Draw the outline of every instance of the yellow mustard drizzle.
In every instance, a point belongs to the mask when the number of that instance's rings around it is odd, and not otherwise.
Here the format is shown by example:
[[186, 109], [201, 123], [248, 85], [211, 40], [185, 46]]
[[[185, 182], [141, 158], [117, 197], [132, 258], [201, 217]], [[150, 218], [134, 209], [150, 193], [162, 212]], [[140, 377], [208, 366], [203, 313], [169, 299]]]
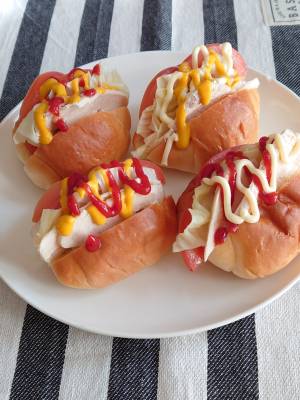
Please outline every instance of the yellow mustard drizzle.
[[80, 91], [79, 82], [79, 78], [74, 78], [71, 82], [72, 94], [67, 100], [68, 103], [78, 103], [80, 100]]
[[[99, 184], [97, 178], [97, 174], [98, 172], [101, 176], [108, 191], [109, 190], [110, 192], [110, 188], [107, 175], [104, 169], [102, 168], [95, 168], [90, 172], [88, 177], [89, 181], [88, 183], [90, 187], [92, 192], [97, 198], [101, 199], [101, 195], [99, 191]], [[90, 205], [87, 209], [88, 212], [93, 222], [98, 225], [104, 224], [106, 222], [106, 218], [94, 205]]]
[[39, 138], [40, 143], [44, 145], [48, 144], [52, 141], [53, 137], [52, 132], [47, 128], [46, 124], [45, 113], [46, 113], [48, 109], [48, 105], [46, 102], [42, 102], [35, 108], [34, 113], [34, 121], [36, 126], [39, 131], [40, 135], [40, 140]]
[[40, 97], [42, 101], [51, 91], [54, 93], [55, 97], [56, 96], [65, 98], [67, 95], [66, 89], [64, 85], [53, 78], [51, 78], [47, 80], [40, 86]]
[[73, 75], [75, 79], [76, 78], [82, 78], [84, 82], [84, 89], [89, 89], [90, 87], [88, 73], [84, 73], [86, 72], [80, 70], [76, 70]]
[[224, 66], [220, 60], [219, 56], [216, 55], [216, 52], [215, 54], [215, 58], [214, 60], [217, 73], [220, 76], [227, 76], [226, 71]]
[[106, 218], [94, 205], [90, 205], [87, 209], [88, 212], [92, 220], [95, 224], [100, 225], [104, 224], [106, 222]]
[[110, 85], [106, 83], [102, 83], [102, 84], [101, 88], [109, 90], [118, 90], [120, 89], [116, 86]]
[[191, 70], [190, 66], [188, 62], [184, 62], [182, 63], [178, 66], [178, 70], [181, 72], [187, 72], [191, 71]]
[[236, 71], [235, 70], [235, 74], [233, 78], [227, 77], [227, 82], [228, 86], [232, 87], [230, 88], [234, 88], [234, 87], [240, 80], [240, 78]]
[[97, 87], [96, 90], [97, 93], [100, 94], [104, 94], [106, 91], [106, 89], [102, 87]]
[[[64, 178], [61, 183], [60, 200], [61, 207], [64, 214], [58, 218], [56, 225], [57, 230], [60, 235], [67, 236], [71, 234], [73, 230], [73, 228], [76, 218], [69, 214], [68, 205], [68, 178]], [[106, 169], [100, 168], [94, 168], [89, 174], [87, 183], [90, 187], [94, 195], [101, 199], [100, 186], [97, 178], [97, 174], [100, 174], [103, 180], [105, 186], [108, 191], [111, 191]], [[124, 190], [121, 195], [122, 206], [120, 214], [121, 218], [129, 218], [133, 213], [133, 205], [134, 191], [129, 185], [124, 185]], [[89, 205], [86, 209], [94, 223], [98, 225], [104, 224], [106, 221], [106, 217], [93, 205]], [[132, 159], [127, 159], [124, 163], [124, 171], [126, 175], [130, 177], [130, 170], [132, 166]], [[75, 188], [74, 192], [77, 192], [82, 199], [85, 195], [85, 188]]]
[[187, 147], [189, 143], [190, 139], [190, 128], [189, 123], [186, 122], [185, 98], [189, 79], [189, 72], [183, 72], [182, 76], [178, 82], [176, 88], [174, 89], [174, 93], [178, 104], [176, 112], [176, 120], [178, 136], [178, 140], [176, 143], [177, 147], [182, 149]]
[[76, 188], [75, 190], [76, 194], [77, 192], [78, 194], [81, 199], [84, 198], [85, 194], [85, 190], [82, 188]]
[[[64, 98], [65, 103], [78, 103], [80, 100], [80, 87], [79, 83], [82, 78], [84, 82], [84, 90], [90, 89], [90, 82], [88, 73], [77, 69], [74, 73], [74, 78], [71, 82], [72, 95], [68, 96], [65, 85], [61, 83], [55, 78], [50, 78], [45, 81], [40, 87], [39, 91], [41, 102], [36, 108], [34, 112], [34, 119], [35, 125], [40, 134], [40, 144], [48, 144], [52, 141], [53, 137], [52, 133], [46, 126], [45, 114], [48, 109], [48, 105], [45, 100], [48, 95], [52, 90], [55, 96]], [[113, 86], [104, 83], [100, 86], [96, 87], [95, 89], [98, 94], [104, 94], [108, 90], [119, 90], [119, 87]]]
[[[134, 190], [130, 187], [128, 185], [124, 185], [124, 191], [122, 194], [122, 208], [120, 214], [123, 218], [127, 218], [131, 216], [133, 213], [133, 202]], [[130, 173], [130, 169], [132, 165], [132, 159], [127, 159], [124, 163], [124, 170], [125, 174], [129, 176]]]
[[72, 216], [67, 214], [68, 210], [67, 198], [68, 194], [68, 178], [64, 178], [61, 183], [60, 198], [60, 202], [62, 210], [62, 212], [66, 214], [60, 216], [57, 221], [56, 224], [56, 228], [58, 232], [62, 235], [67, 236], [71, 234], [73, 230], [73, 227], [75, 222], [75, 218]]
[[208, 105], [211, 100], [212, 93], [211, 82], [210, 80], [203, 80], [199, 85], [197, 88], [199, 96], [200, 100], [201, 98], [201, 103], [204, 105]]
[[202, 79], [198, 69], [191, 69], [188, 63], [184, 62], [179, 65], [178, 70], [182, 72], [182, 76], [177, 83], [177, 85], [174, 90], [174, 94], [178, 105], [176, 113], [176, 122], [178, 139], [175, 143], [177, 148], [182, 149], [187, 148], [190, 142], [190, 126], [186, 119], [185, 101], [189, 83], [192, 79], [193, 84], [199, 95], [199, 100], [203, 105], [207, 105], [210, 103], [212, 96], [212, 82], [214, 78], [212, 76], [212, 70], [214, 66], [218, 77], [226, 77], [227, 85], [233, 88], [240, 79], [236, 71], [234, 77], [232, 78], [228, 75], [224, 66], [220, 59], [219, 55], [214, 50], [210, 50]]
[[68, 214], [66, 214], [61, 216], [60, 216], [56, 224], [56, 228], [59, 234], [63, 236], [67, 236], [71, 234], [72, 233], [75, 221], [75, 217], [72, 216]]
[[[89, 185], [91, 189], [93, 194], [98, 198], [100, 198], [99, 188], [99, 184], [97, 178], [97, 172], [102, 173], [99, 171], [103, 169], [99, 168], [95, 168], [88, 174]], [[104, 181], [106, 185], [107, 182]]]

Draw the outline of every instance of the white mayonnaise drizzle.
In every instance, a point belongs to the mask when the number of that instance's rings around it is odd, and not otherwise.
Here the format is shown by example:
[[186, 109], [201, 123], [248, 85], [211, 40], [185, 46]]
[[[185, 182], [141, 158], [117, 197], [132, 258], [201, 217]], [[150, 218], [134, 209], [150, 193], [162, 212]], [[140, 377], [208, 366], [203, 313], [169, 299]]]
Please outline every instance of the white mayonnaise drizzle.
[[[182, 77], [183, 73], [177, 70], [173, 73], [161, 76], [157, 80], [157, 89], [155, 95], [153, 106], [147, 107], [142, 114], [137, 127], [137, 133], [146, 138], [151, 131], [156, 134], [150, 134], [151, 138], [151, 144], [142, 145], [131, 154], [141, 158], [146, 158], [151, 151], [162, 142], [165, 141], [165, 149], [162, 157], [161, 164], [167, 166], [168, 164], [168, 158], [174, 142], [178, 140], [176, 124], [176, 109], [177, 105], [174, 93], [174, 89], [177, 82]], [[227, 83], [227, 79], [223, 77], [215, 77], [212, 82], [212, 91], [211, 102], [226, 94], [247, 89], [253, 89], [259, 87], [259, 82], [257, 78], [250, 81], [240, 81], [234, 87], [230, 87]], [[185, 107], [187, 121], [200, 111], [204, 107], [199, 98], [198, 92], [191, 80], [186, 95]], [[205, 44], [194, 48], [192, 55], [192, 68], [198, 70], [201, 79], [205, 74], [209, 60], [209, 51]], [[219, 57], [228, 77], [233, 77], [235, 73], [233, 66], [233, 60], [232, 47], [230, 43], [226, 42], [221, 45], [221, 53]], [[200, 68], [198, 62], [199, 53], [203, 54], [203, 61]], [[213, 76], [216, 73], [215, 66], [212, 69]]]
[[[173, 246], [173, 251], [176, 252], [194, 248], [203, 245], [203, 237], [199, 237], [199, 228], [204, 225], [208, 224], [208, 231], [211, 231], [210, 224], [214, 224], [214, 233], [219, 226], [215, 222], [222, 213], [222, 204], [220, 201], [218, 209], [207, 210], [210, 214], [210, 219], [202, 217], [193, 220], [192, 209], [198, 209], [201, 204], [203, 198], [210, 190], [213, 197], [217, 187], [221, 187], [223, 194], [224, 213], [227, 220], [234, 224], [241, 224], [245, 222], [252, 223], [257, 223], [260, 218], [260, 213], [258, 201], [259, 190], [253, 182], [248, 186], [244, 186], [245, 176], [245, 166], [253, 174], [257, 176], [265, 193], [269, 193], [276, 192], [278, 188], [286, 179], [299, 171], [300, 155], [300, 134], [287, 129], [280, 134], [274, 134], [269, 137], [266, 149], [269, 153], [271, 162], [271, 174], [270, 183], [268, 182], [265, 165], [262, 159], [258, 167], [249, 159], [234, 160], [236, 171], [236, 190], [240, 192], [243, 196], [239, 204], [233, 210], [231, 202], [231, 191], [228, 181], [229, 171], [225, 162], [220, 163], [224, 171], [224, 177], [215, 174], [210, 178], [204, 178], [201, 184], [194, 192], [193, 202], [191, 212], [192, 218], [191, 222], [182, 233], [178, 235]], [[209, 251], [205, 251], [205, 261], [209, 257], [215, 246], [210, 246]], [[194, 235], [191, 239], [191, 227], [193, 230]], [[208, 236], [205, 242], [205, 246], [207, 246]], [[252, 146], [258, 147], [258, 144]]]

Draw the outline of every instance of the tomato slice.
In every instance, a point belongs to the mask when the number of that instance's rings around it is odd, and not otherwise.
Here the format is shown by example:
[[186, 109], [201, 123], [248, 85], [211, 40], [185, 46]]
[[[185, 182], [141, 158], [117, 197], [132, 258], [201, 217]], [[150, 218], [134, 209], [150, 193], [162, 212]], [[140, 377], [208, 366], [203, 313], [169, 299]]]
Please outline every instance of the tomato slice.
[[163, 172], [161, 168], [157, 165], [147, 160], [139, 160], [143, 167], [147, 168], [151, 168], [155, 171], [157, 179], [161, 181], [162, 184], [164, 184], [166, 180]]
[[[203, 248], [202, 246], [194, 249], [186, 250], [182, 251], [181, 254], [186, 265], [190, 271], [194, 272], [198, 266], [202, 263], [204, 256], [204, 246]], [[179, 218], [179, 233], [182, 233], [186, 227], [190, 224], [192, 218], [190, 213], [188, 209], [185, 209]]]
[[56, 209], [60, 208], [60, 193], [61, 181], [57, 181], [59, 182], [56, 182], [45, 192], [37, 203], [33, 214], [32, 221], [36, 223], [40, 220], [42, 213], [43, 209]]
[[202, 263], [204, 255], [204, 247], [198, 247], [198, 248], [190, 250], [186, 250], [181, 252], [183, 259], [189, 270], [193, 272], [197, 269], [198, 266]]
[[30, 153], [31, 154], [33, 154], [37, 149], [37, 147], [33, 145], [26, 141], [24, 142], [25, 146]]

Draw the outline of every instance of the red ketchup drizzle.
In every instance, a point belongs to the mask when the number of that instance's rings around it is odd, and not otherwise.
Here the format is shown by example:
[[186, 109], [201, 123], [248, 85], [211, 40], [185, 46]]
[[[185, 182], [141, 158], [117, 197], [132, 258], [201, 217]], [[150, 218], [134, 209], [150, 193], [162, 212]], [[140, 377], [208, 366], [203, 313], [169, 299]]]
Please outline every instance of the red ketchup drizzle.
[[216, 245], [223, 244], [227, 237], [229, 233], [236, 233], [239, 227], [238, 225], [230, 222], [231, 221], [226, 220], [226, 226], [222, 227], [219, 227], [216, 231], [214, 235], [214, 240]]
[[[112, 205], [110, 206], [104, 201], [95, 196], [92, 191], [91, 188], [87, 182], [87, 178], [77, 173], [75, 173], [68, 178], [68, 206], [70, 213], [74, 216], [80, 215], [80, 210], [73, 193], [75, 187], [80, 187], [84, 189], [90, 202], [107, 218], [115, 216], [120, 213], [122, 208], [121, 191], [111, 171], [106, 171], [107, 176], [112, 196]], [[125, 184], [131, 187], [136, 192], [140, 194], [148, 194], [151, 190], [151, 185], [147, 176], [144, 172], [141, 164], [139, 160], [133, 158], [133, 165], [137, 179], [130, 179], [125, 173], [123, 169], [123, 165], [117, 161], [113, 161], [109, 163], [105, 163], [101, 164], [101, 167], [107, 169], [116, 167], [120, 169], [118, 171], [120, 180]], [[88, 251], [96, 251], [89, 249], [94, 249], [94, 245], [98, 248], [100, 247], [95, 244], [99, 239], [94, 237], [93, 235], [89, 235], [86, 241], [86, 247]]]
[[139, 181], [135, 179], [132, 179], [127, 176], [122, 168], [119, 169], [119, 178], [122, 182], [122, 183], [127, 185], [131, 187], [135, 192], [139, 194], [146, 195], [150, 193], [151, 189], [151, 185], [147, 176], [144, 172], [140, 162], [138, 159], [134, 158], [132, 159], [135, 172], [135, 173]]
[[60, 131], [63, 132], [67, 132], [69, 127], [68, 126], [64, 120], [62, 119], [58, 119], [55, 123], [56, 128]]
[[262, 153], [262, 156], [264, 163], [265, 166], [267, 179], [270, 184], [270, 182], [272, 173], [271, 166], [271, 158], [270, 153], [266, 150], [265, 149]]
[[104, 163], [100, 164], [101, 168], [106, 169], [117, 167], [122, 167], [122, 165], [119, 161], [115, 160], [114, 160], [109, 163]]
[[[255, 175], [250, 173], [246, 167], [246, 172], [248, 172], [248, 175], [251, 175], [252, 180], [255, 184], [257, 187], [259, 191], [259, 196], [262, 201], [267, 205], [274, 205], [278, 199], [278, 192], [264, 193], [263, 188], [259, 178]], [[262, 155], [263, 161], [265, 166], [267, 179], [270, 184], [271, 177], [272, 175], [271, 162], [271, 158], [270, 154], [266, 148], [269, 138], [265, 136], [260, 138], [259, 143], [259, 148]]]
[[261, 200], [267, 205], [273, 205], [277, 202], [278, 198], [278, 193], [276, 192], [267, 193], [261, 192], [260, 195]]
[[232, 205], [234, 201], [234, 197], [236, 186], [236, 177], [237, 173], [234, 161], [234, 159], [238, 158], [239, 159], [243, 159], [244, 157], [243, 153], [240, 151], [229, 151], [226, 155], [225, 157], [227, 166], [229, 171], [229, 179], [228, 179], [231, 192], [231, 203]]
[[81, 78], [79, 82], [79, 86], [82, 87], [86, 86], [85, 85], [85, 82], [83, 78]]
[[100, 75], [100, 66], [101, 65], [97, 64], [93, 67], [92, 71], [92, 75]]
[[90, 186], [85, 182], [82, 186], [85, 190], [91, 203], [107, 218], [115, 216], [119, 214], [122, 208], [121, 195], [120, 189], [117, 184], [113, 176], [110, 171], [107, 171], [107, 175], [112, 194], [113, 204], [110, 206], [105, 202], [97, 198], [92, 192]]
[[[237, 173], [234, 161], [234, 159], [242, 159], [246, 156], [240, 151], [230, 151], [225, 155], [225, 159], [229, 172], [229, 177], [228, 179], [231, 192], [231, 204], [233, 204], [236, 187], [236, 177]], [[214, 240], [216, 245], [222, 244], [226, 239], [229, 233], [235, 233], [238, 229], [238, 225], [234, 224], [229, 221], [225, 218], [226, 226], [220, 227], [217, 229], [214, 235]], [[200, 176], [201, 181], [206, 177], [211, 177], [214, 172], [220, 176], [224, 176], [224, 172], [222, 167], [217, 163], [212, 163], [206, 165], [202, 170]], [[224, 194], [221, 188], [221, 194], [223, 207], [224, 209]]]
[[96, 90], [93, 88], [89, 89], [87, 89], [83, 91], [83, 95], [85, 96], [90, 97], [94, 96], [96, 94]]
[[87, 180], [87, 178], [78, 173], [73, 173], [69, 178], [68, 176], [67, 187], [67, 205], [70, 213], [73, 217], [80, 215], [80, 210], [77, 203], [73, 192], [75, 188], [80, 186], [81, 184]]
[[228, 235], [228, 231], [227, 228], [223, 227], [221, 227], [217, 229], [214, 235], [214, 240], [216, 245], [223, 244]]
[[[235, 158], [241, 159], [246, 158], [241, 151], [230, 151], [225, 155], [225, 159], [229, 172], [228, 182], [231, 190], [231, 203], [233, 203], [236, 186], [236, 177], [237, 173], [234, 161]], [[245, 173], [249, 178], [257, 187], [259, 191], [259, 198], [267, 205], [274, 205], [278, 198], [278, 192], [266, 193], [264, 191], [260, 180], [256, 175], [251, 173], [246, 166]], [[237, 232], [239, 225], [232, 223], [225, 218], [225, 226], [221, 226], [215, 231], [214, 240], [216, 245], [223, 244], [229, 233], [233, 233]], [[204, 178], [210, 178], [215, 171], [218, 176], [224, 176], [224, 172], [219, 163], [211, 163], [206, 164], [196, 179], [195, 183], [198, 187]], [[271, 166], [271, 158], [269, 153], [266, 148], [269, 137], [262, 137], [259, 141], [259, 148], [261, 152], [266, 171], [266, 175], [269, 183], [271, 178], [272, 171]], [[194, 253], [187, 255], [188, 251], [183, 252], [183, 258], [189, 258], [190, 264], [195, 265], [198, 263], [200, 258], [198, 253], [198, 249], [193, 249]], [[224, 207], [223, 189], [221, 193], [223, 206]]]
[[48, 109], [53, 115], [58, 116], [59, 116], [59, 112], [60, 104], [61, 106], [64, 102], [64, 99], [61, 97], [53, 97], [53, 98], [48, 100], [49, 107]]
[[262, 154], [262, 156], [264, 163], [266, 171], [266, 175], [269, 183], [270, 183], [272, 171], [271, 170], [271, 158], [269, 153], [266, 148], [269, 138], [265, 136], [263, 137], [261, 137], [259, 141], [259, 148]]
[[259, 191], [259, 196], [262, 201], [267, 205], [274, 205], [278, 199], [278, 194], [277, 192], [265, 193], [263, 190], [263, 188], [260, 180], [256, 175], [252, 175], [252, 179]]
[[267, 142], [269, 138], [266, 136], [262, 137], [259, 140], [259, 149], [262, 153], [265, 149], [266, 151], [266, 148]]
[[68, 195], [71, 195], [76, 187], [80, 187], [82, 183], [87, 181], [87, 177], [84, 176], [76, 172], [75, 171], [68, 179]]
[[93, 236], [95, 235], [90, 234], [87, 238], [85, 242], [85, 245], [86, 249], [90, 252], [94, 252], [101, 248], [101, 243], [100, 238]]
[[75, 199], [74, 194], [70, 194], [68, 197], [67, 201], [69, 212], [70, 210], [71, 215], [75, 217], [76, 216], [80, 215], [80, 211], [77, 203]]

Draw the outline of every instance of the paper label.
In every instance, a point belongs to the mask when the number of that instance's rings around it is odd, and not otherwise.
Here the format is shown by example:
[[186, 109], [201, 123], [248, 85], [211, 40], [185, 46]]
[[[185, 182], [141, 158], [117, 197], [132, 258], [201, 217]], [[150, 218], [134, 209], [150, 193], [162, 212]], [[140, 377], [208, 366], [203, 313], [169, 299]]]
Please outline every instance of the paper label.
[[283, 25], [300, 25], [300, 0], [261, 0], [262, 6], [265, 22], [268, 26]]

